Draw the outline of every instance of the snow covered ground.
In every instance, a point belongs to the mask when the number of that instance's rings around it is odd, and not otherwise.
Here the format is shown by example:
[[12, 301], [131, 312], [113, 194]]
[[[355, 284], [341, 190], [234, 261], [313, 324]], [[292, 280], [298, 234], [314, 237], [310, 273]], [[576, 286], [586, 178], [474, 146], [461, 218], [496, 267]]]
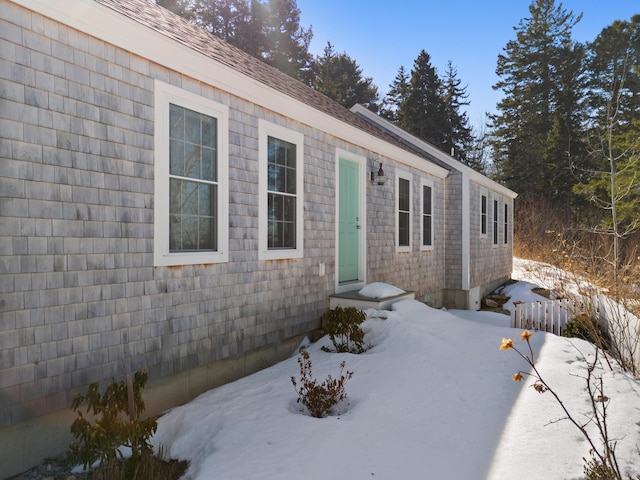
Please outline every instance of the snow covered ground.
[[[499, 351], [502, 338], [513, 338], [516, 348], [527, 347], [519, 338], [520, 331], [509, 328], [509, 317], [497, 313], [436, 310], [416, 301], [402, 301], [390, 312], [369, 311], [364, 327], [371, 349], [361, 355], [328, 353], [320, 349], [331, 344], [327, 337], [308, 347], [314, 376], [321, 382], [328, 374], [337, 377], [341, 360], [354, 375], [346, 385], [348, 397], [338, 409], [338, 415], [319, 419], [302, 414], [290, 378], [299, 375], [297, 355], [270, 368], [208, 392], [161, 417], [153, 442], [164, 446], [169, 456], [191, 462], [185, 479], [306, 479], [465, 479], [581, 479], [584, 460], [589, 454], [587, 445], [576, 428], [567, 421], [555, 422], [564, 415], [552, 396], [531, 389], [532, 380], [516, 383], [511, 375], [527, 366], [513, 350]], [[585, 366], [580, 357], [591, 350], [588, 343], [537, 332], [531, 338], [540, 371], [580, 419], [590, 411], [581, 376]], [[611, 398], [609, 423], [612, 437], [619, 439], [617, 452], [624, 468], [639, 474], [640, 462], [640, 383], [620, 371], [604, 372], [606, 394]], [[513, 300], [529, 300], [531, 284], [524, 268], [514, 268], [514, 277], [524, 281], [512, 289]]]

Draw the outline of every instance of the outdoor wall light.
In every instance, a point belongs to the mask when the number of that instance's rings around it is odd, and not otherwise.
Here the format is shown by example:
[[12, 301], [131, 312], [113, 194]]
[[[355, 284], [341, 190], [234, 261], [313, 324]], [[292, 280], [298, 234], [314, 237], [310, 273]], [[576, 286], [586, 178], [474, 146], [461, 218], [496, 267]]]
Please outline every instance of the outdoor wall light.
[[373, 171], [371, 171], [371, 183], [376, 183], [379, 185], [384, 185], [387, 179], [384, 173], [382, 166], [382, 162], [380, 162], [380, 166], [378, 171], [377, 174]]

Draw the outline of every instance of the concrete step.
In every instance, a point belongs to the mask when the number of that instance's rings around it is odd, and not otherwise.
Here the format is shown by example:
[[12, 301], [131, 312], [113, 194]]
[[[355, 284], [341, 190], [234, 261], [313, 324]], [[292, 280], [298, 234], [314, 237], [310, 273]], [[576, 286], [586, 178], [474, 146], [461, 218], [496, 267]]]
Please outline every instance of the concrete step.
[[357, 290], [356, 291], [344, 292], [343, 293], [330, 295], [330, 309], [334, 309], [339, 305], [341, 308], [354, 307], [361, 310], [371, 309], [384, 310], [390, 310], [392, 304], [401, 300], [415, 299], [415, 292], [406, 292], [397, 296], [382, 298], [371, 298], [360, 295]]

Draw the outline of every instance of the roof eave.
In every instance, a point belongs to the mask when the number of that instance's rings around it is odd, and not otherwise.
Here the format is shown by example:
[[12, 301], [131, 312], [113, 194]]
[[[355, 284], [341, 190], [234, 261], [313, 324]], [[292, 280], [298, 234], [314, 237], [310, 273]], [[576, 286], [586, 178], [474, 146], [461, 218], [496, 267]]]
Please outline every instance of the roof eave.
[[448, 166], [452, 169], [456, 170], [469, 177], [469, 179], [487, 188], [513, 199], [517, 197], [517, 193], [498, 183], [482, 174], [463, 164], [451, 156], [443, 152], [427, 142], [416, 137], [364, 107], [356, 103], [351, 109], [354, 113], [399, 137], [403, 140], [413, 145], [427, 154], [436, 158]]

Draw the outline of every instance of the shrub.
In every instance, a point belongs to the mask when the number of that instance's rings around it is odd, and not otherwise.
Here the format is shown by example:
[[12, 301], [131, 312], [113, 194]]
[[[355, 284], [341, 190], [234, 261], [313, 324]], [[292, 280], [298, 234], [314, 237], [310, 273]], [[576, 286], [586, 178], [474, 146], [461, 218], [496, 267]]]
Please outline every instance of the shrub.
[[605, 351], [610, 349], [611, 340], [608, 334], [596, 319], [583, 312], [564, 325], [562, 332], [562, 337], [573, 338], [579, 338], [590, 342]]
[[366, 319], [364, 312], [354, 307], [341, 308], [340, 305], [333, 310], [330, 310], [323, 315], [322, 320], [322, 328], [329, 336], [337, 352], [361, 353], [366, 350], [364, 343], [364, 333], [360, 326]]
[[587, 480], [617, 480], [616, 472], [610, 467], [601, 461], [596, 458], [592, 457], [590, 461], [583, 457], [585, 464], [583, 470], [586, 476]]
[[122, 462], [119, 461], [111, 462], [89, 477], [94, 480], [178, 480], [183, 476], [188, 466], [188, 462], [184, 461], [170, 460], [163, 460], [165, 454], [161, 446], [157, 456], [149, 454], [143, 454], [137, 462], [128, 461]]
[[[77, 417], [71, 426], [71, 432], [74, 438], [70, 446], [68, 460], [74, 464], [82, 464], [85, 469], [98, 460], [102, 469], [112, 468], [115, 461], [124, 459], [122, 452], [118, 449], [122, 446], [130, 447], [132, 454], [130, 461], [133, 471], [142, 456], [153, 456], [153, 447], [148, 441], [158, 427], [155, 419], [137, 420], [138, 416], [145, 410], [141, 392], [148, 380], [148, 374], [145, 370], [136, 372], [133, 380], [132, 405], [130, 405], [128, 389], [124, 381], [110, 383], [102, 395], [100, 395], [98, 381], [91, 384], [86, 395], [76, 394], [71, 408], [77, 413]], [[91, 424], [83, 415], [80, 408], [86, 404], [86, 412], [95, 417], [95, 423]]]
[[302, 403], [313, 417], [320, 418], [324, 417], [331, 413], [333, 407], [346, 398], [345, 385], [346, 381], [352, 378], [353, 372], [348, 371], [344, 374], [345, 362], [340, 362], [340, 378], [334, 379], [329, 375], [325, 381], [319, 384], [313, 376], [311, 369], [311, 361], [308, 351], [301, 349], [298, 361], [300, 369], [300, 379], [298, 383], [293, 375], [291, 379], [294, 389], [298, 395], [297, 403]]

